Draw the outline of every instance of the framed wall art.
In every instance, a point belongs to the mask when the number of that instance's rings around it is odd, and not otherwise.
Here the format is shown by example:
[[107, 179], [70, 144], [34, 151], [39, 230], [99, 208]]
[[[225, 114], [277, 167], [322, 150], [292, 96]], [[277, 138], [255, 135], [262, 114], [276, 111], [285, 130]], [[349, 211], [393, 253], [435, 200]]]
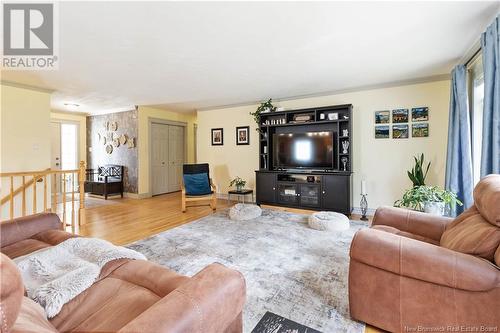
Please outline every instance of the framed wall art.
[[250, 135], [249, 126], [244, 126], [240, 127], [236, 127], [236, 144], [239, 145], [249, 145], [250, 141]]
[[213, 146], [218, 146], [218, 145], [222, 146], [223, 144], [223, 128], [214, 128], [212, 129], [211, 130], [211, 142]]

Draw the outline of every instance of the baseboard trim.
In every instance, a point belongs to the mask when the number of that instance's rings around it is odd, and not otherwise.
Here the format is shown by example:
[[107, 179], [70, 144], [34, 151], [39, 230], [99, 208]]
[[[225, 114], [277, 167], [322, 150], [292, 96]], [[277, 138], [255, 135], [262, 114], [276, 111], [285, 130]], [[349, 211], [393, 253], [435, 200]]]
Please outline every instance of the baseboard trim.
[[[217, 193], [216, 195], [218, 199], [224, 200], [228, 200], [228, 194], [226, 193]], [[352, 212], [352, 214], [361, 215], [362, 215], [361, 208], [359, 207], [353, 207]], [[376, 210], [377, 209], [372, 208], [368, 208], [367, 211], [366, 215], [369, 216], [373, 216]], [[245, 200], [245, 202], [251, 202], [249, 194], [245, 197], [250, 199], [249, 200]], [[231, 199], [236, 198], [235, 196], [232, 196]], [[252, 202], [255, 203], [255, 202], [256, 201]]]

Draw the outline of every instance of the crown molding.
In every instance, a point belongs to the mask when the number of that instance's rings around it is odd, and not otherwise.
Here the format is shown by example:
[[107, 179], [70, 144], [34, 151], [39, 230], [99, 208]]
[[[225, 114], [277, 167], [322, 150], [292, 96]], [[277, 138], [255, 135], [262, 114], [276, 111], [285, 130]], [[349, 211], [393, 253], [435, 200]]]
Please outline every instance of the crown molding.
[[[355, 92], [388, 88], [402, 86], [418, 84], [441, 81], [447, 81], [451, 78], [450, 74], [442, 74], [405, 80], [394, 81], [383, 83], [361, 86], [345, 89], [326, 91], [318, 93], [299, 95], [291, 96], [289, 97], [273, 98], [273, 102], [287, 101], [292, 100], [336, 95], [347, 93]], [[196, 111], [208, 111], [212, 110], [230, 108], [254, 105], [258, 105], [262, 101], [251, 101], [245, 102], [200, 108]]]
[[43, 88], [35, 86], [19, 83], [13, 82], [11, 81], [1, 80], [1, 85], [9, 86], [19, 88], [36, 91], [51, 94], [56, 91], [53, 89]]
[[70, 111], [55, 109], [51, 109], [51, 111], [49, 112], [56, 114], [62, 114], [74, 116], [82, 116], [86, 117], [91, 115], [90, 113], [86, 112]]

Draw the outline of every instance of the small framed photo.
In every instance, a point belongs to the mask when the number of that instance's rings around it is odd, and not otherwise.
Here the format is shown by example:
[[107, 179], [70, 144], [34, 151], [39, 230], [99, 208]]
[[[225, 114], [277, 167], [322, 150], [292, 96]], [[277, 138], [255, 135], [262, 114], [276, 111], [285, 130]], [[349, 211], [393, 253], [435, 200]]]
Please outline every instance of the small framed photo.
[[393, 139], [401, 139], [408, 138], [409, 136], [408, 129], [408, 125], [406, 124], [402, 125], [393, 125], [392, 127], [392, 131]]
[[380, 126], [375, 126], [375, 138], [378, 139], [385, 138], [389, 138], [389, 125], [382, 125]]
[[413, 122], [428, 121], [429, 117], [428, 112], [428, 107], [415, 107], [417, 108], [412, 108], [412, 120]]
[[385, 110], [383, 111], [375, 111], [375, 124], [388, 124], [390, 121], [390, 112], [389, 110]]
[[241, 127], [236, 127], [236, 144], [239, 145], [249, 145], [250, 141], [249, 135], [250, 136], [249, 126], [243, 126]]
[[417, 124], [412, 124], [412, 137], [428, 137], [429, 135], [429, 124], [427, 123], [415, 123]]
[[408, 121], [408, 116], [409, 110], [407, 109], [396, 109], [392, 111], [392, 122], [395, 123], [407, 123]]
[[211, 142], [213, 146], [222, 145], [223, 145], [223, 128], [214, 128], [212, 129], [211, 130]]

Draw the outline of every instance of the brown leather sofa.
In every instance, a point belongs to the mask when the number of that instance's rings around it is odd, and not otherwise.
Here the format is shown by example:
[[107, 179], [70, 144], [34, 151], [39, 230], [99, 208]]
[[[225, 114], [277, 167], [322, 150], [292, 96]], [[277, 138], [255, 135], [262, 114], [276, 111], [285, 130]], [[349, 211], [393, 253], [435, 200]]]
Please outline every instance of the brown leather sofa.
[[43, 308], [23, 295], [24, 288], [19, 272], [11, 259], [27, 254], [39, 249], [55, 245], [73, 236], [61, 230], [61, 223], [56, 214], [39, 214], [7, 222], [0, 224], [1, 257], [0, 266], [1, 270], [0, 289], [1, 332], [179, 332], [205, 332], [221, 333], [242, 332], [242, 310], [244, 305], [246, 288], [243, 276], [238, 272], [217, 264], [209, 265], [191, 278], [180, 275], [166, 268], [147, 261], [122, 259], [109, 262], [103, 269], [98, 280], [88, 289], [66, 304], [58, 315], [50, 320], [46, 319]]
[[476, 187], [474, 193], [475, 205], [454, 219], [390, 207], [377, 208], [371, 228], [358, 231], [353, 240], [350, 253], [349, 284], [350, 313], [353, 318], [392, 332], [485, 332], [500, 331], [500, 210], [500, 175], [491, 175], [484, 178]]

